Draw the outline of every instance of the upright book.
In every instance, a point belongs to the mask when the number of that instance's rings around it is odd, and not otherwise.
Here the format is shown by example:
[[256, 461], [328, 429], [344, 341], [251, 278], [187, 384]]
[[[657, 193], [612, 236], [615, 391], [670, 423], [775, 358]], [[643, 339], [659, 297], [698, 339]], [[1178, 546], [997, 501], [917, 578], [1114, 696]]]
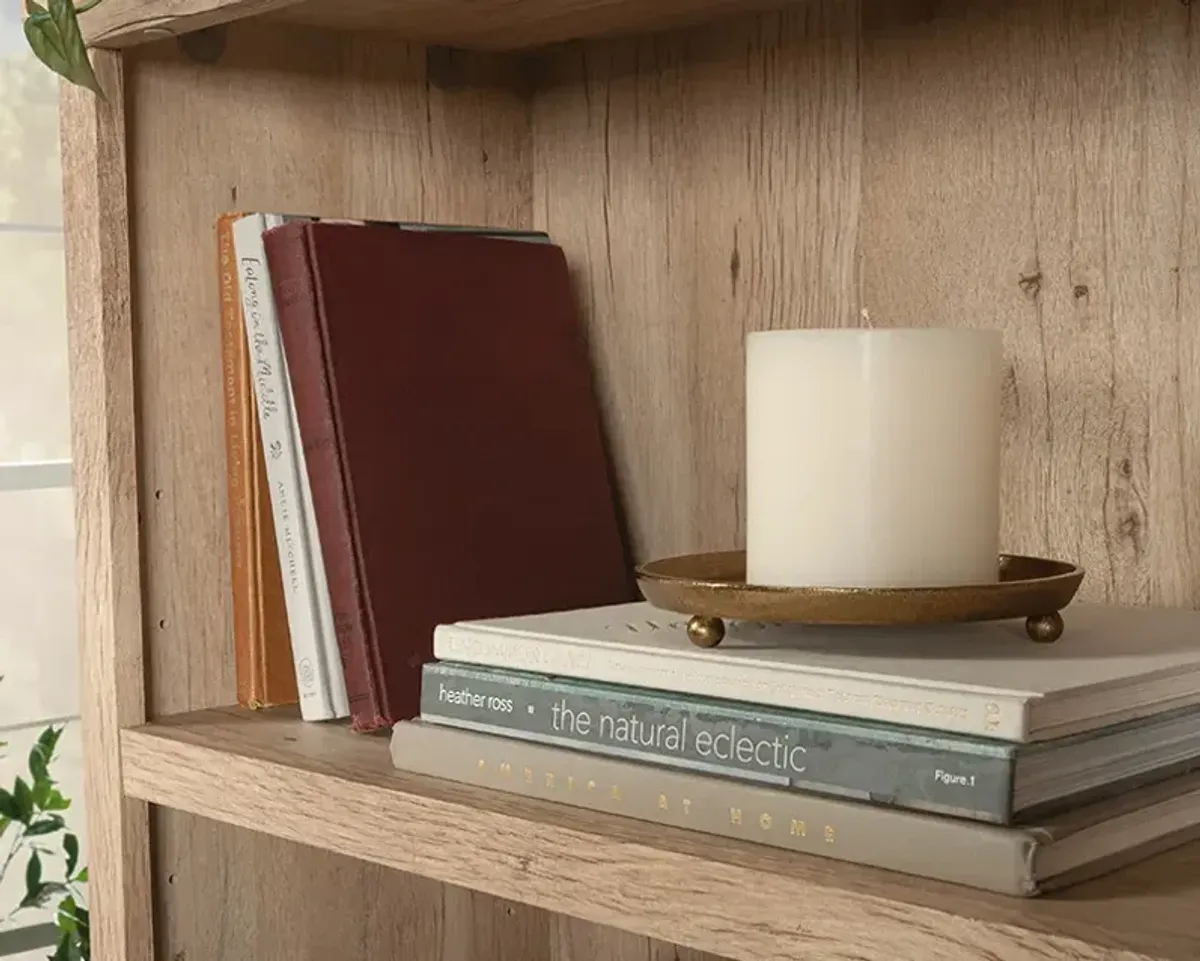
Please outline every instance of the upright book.
[[268, 482], [258, 423], [247, 339], [244, 327], [232, 230], [239, 213], [220, 216], [217, 226], [221, 321], [220, 334], [224, 388], [227, 492], [236, 684], [239, 705], [254, 708], [296, 703], [298, 696]]
[[804, 627], [735, 623], [720, 647], [709, 651], [692, 646], [685, 635], [685, 618], [638, 603], [438, 626], [434, 646], [437, 659], [529, 671], [881, 721], [1020, 742], [1049, 740], [1157, 714], [1200, 702], [1200, 612], [1186, 609], [1120, 607], [1078, 602], [1064, 611], [1068, 628], [1056, 644], [1039, 646], [1026, 638], [1021, 621], [903, 628]]
[[303, 459], [291, 387], [263, 244], [263, 231], [288, 220], [284, 215], [256, 213], [237, 219], [233, 227], [246, 336], [252, 362], [254, 391], [284, 587], [284, 599], [302, 715], [306, 720], [324, 720], [345, 717], [349, 712], [342, 664], [339, 658], [325, 571], [317, 544], [318, 535], [307, 472]]
[[431, 656], [433, 627], [443, 621], [622, 602], [635, 596], [624, 550], [588, 360], [564, 257], [557, 246], [464, 233], [399, 230], [387, 225], [295, 222], [267, 232], [265, 241], [354, 722], [356, 729], [373, 730], [418, 713], [420, 667]]

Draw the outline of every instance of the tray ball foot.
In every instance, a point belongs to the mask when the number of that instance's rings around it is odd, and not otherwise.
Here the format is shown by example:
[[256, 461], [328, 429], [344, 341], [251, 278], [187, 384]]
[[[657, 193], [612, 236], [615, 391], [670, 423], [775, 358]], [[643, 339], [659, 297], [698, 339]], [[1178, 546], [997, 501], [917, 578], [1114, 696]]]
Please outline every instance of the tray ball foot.
[[725, 624], [721, 618], [696, 615], [689, 619], [686, 630], [689, 640], [695, 645], [702, 648], [713, 648], [720, 644], [725, 635]]
[[1064, 630], [1064, 622], [1060, 613], [1055, 612], [1048, 614], [1028, 617], [1026, 621], [1026, 630], [1029, 637], [1034, 641], [1040, 643], [1053, 643], [1060, 638]]

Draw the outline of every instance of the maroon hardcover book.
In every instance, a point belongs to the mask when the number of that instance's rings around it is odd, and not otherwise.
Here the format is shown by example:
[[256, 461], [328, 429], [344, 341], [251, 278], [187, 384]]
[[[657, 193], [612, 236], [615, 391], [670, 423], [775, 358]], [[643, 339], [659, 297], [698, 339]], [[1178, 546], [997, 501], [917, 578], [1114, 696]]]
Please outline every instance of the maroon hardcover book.
[[624, 549], [592, 380], [562, 251], [554, 245], [460, 233], [409, 231], [383, 225], [295, 222], [267, 232], [264, 239], [298, 419], [355, 729], [374, 730], [418, 713], [420, 666], [432, 657], [432, 629], [441, 622], [592, 606], [631, 600], [637, 596]]

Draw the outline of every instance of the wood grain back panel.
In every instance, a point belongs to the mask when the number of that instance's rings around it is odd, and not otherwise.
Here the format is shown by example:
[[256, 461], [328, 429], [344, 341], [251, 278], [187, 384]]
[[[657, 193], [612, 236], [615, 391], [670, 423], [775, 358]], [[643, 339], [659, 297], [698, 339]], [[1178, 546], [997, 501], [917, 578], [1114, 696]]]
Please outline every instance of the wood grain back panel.
[[868, 5], [862, 44], [864, 122], [862, 239], [865, 305], [883, 322], [898, 325], [962, 324], [1003, 329], [1009, 366], [1005, 402], [1003, 542], [1006, 550], [1070, 558], [1088, 571], [1080, 596], [1124, 603], [1196, 606], [1200, 601], [1200, 391], [1196, 193], [1200, 168], [1200, 54], [1190, 7], [1166, 0], [1064, 3], [976, 1], [940, 7], [936, 18], [919, 2]]
[[564, 244], [579, 275], [638, 557], [742, 545], [744, 334], [755, 329], [871, 323], [877, 326], [970, 325], [1003, 329], [1006, 345], [1004, 548], [1078, 560], [1089, 571], [1081, 596], [1133, 603], [1200, 603], [1200, 487], [1192, 483], [1200, 448], [1200, 373], [1196, 363], [1196, 186], [1200, 68], [1189, 7], [1167, 0], [1076, 3], [982, 0], [950, 5], [908, 3], [824, 3], [656, 38], [565, 46], [546, 56], [534, 114], [535, 220]]
[[561, 47], [542, 61], [534, 116], [535, 222], [562, 244], [577, 275], [636, 554], [642, 559], [666, 553], [729, 548], [742, 541], [744, 432], [744, 336], [750, 330], [797, 326], [844, 325], [854, 321], [861, 126], [857, 84], [857, 5], [825, 0], [794, 10], [666, 36]]

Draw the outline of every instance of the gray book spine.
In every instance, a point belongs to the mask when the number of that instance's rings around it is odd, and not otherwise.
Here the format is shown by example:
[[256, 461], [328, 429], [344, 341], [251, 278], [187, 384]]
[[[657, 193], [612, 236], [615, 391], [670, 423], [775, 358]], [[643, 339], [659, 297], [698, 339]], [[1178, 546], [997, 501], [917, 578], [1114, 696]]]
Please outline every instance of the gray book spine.
[[931, 811], [1002, 824], [1011, 822], [1013, 763], [1011, 747], [977, 739], [945, 736], [805, 713], [570, 679], [441, 662], [424, 666], [420, 717], [430, 722], [753, 781], [774, 786], [849, 797], [907, 809]]
[[1009, 895], [1032, 896], [1038, 893], [1033, 867], [1038, 846], [1050, 837], [1039, 829], [1008, 828], [794, 792], [533, 743], [416, 721], [395, 724], [390, 745], [394, 765], [400, 770], [714, 835], [960, 884]]

